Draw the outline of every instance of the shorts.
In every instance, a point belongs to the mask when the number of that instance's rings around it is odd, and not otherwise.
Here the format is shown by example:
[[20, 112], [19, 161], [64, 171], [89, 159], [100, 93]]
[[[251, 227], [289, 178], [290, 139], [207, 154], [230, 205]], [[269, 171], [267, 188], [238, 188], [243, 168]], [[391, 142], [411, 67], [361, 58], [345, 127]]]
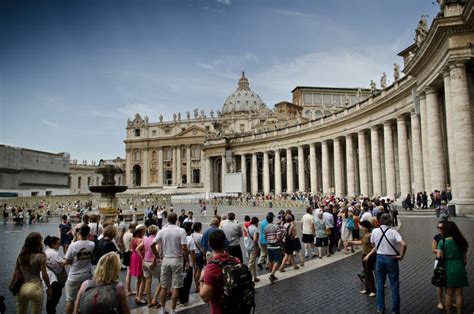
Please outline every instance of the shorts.
[[271, 263], [279, 263], [281, 259], [281, 251], [278, 247], [278, 249], [268, 248], [268, 262]]
[[302, 242], [305, 243], [314, 243], [314, 235], [310, 234], [303, 234], [302, 237]]
[[183, 261], [183, 257], [176, 258], [172, 258], [164, 257], [162, 262], [161, 271], [160, 281], [163, 288], [181, 288], [183, 285], [183, 278], [182, 274], [184, 269]]
[[67, 280], [65, 286], [66, 298], [66, 302], [75, 302], [77, 295], [78, 292], [81, 286], [84, 281], [71, 281]]
[[316, 245], [317, 247], [328, 246], [328, 237], [324, 237], [326, 238], [316, 238]]
[[195, 253], [196, 267], [196, 268], [203, 269], [203, 267], [204, 269], [205, 259], [201, 253]]
[[151, 265], [152, 267], [153, 262], [149, 262], [145, 261], [143, 263], [143, 274], [145, 278], [160, 278], [161, 272], [161, 263], [157, 262], [155, 267], [152, 268]]
[[296, 236], [293, 240], [293, 247], [294, 251], [298, 252], [299, 251], [302, 249], [300, 239], [297, 237]]

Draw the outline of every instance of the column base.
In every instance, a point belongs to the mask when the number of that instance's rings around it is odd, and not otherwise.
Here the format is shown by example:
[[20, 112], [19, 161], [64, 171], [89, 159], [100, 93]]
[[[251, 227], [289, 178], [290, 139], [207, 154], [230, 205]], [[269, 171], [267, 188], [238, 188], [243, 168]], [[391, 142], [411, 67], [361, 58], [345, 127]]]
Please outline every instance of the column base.
[[449, 203], [455, 205], [456, 214], [459, 215], [474, 215], [474, 199], [454, 199]]

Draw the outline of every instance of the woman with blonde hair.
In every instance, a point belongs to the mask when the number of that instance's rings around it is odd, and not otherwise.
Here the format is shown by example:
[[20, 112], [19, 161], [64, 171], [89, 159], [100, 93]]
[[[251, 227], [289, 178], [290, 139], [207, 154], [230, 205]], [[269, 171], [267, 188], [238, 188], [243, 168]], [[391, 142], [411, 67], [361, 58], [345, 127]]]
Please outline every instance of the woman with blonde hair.
[[93, 313], [112, 312], [124, 314], [129, 314], [130, 310], [127, 301], [123, 284], [119, 282], [119, 274], [121, 269], [121, 265], [119, 255], [113, 251], [102, 256], [98, 262], [93, 276], [93, 280], [87, 280], [82, 284], [77, 296], [74, 309], [74, 313]]
[[[44, 290], [41, 281], [41, 276], [46, 285], [48, 299], [52, 297], [52, 291], [46, 265], [46, 256], [43, 250], [42, 237], [40, 233], [36, 232], [32, 232], [27, 236], [15, 266], [22, 274], [24, 280], [22, 285], [16, 296], [17, 313], [29, 313], [38, 314], [42, 312], [44, 294]], [[28, 306], [31, 301], [31, 312], [28, 311]]]

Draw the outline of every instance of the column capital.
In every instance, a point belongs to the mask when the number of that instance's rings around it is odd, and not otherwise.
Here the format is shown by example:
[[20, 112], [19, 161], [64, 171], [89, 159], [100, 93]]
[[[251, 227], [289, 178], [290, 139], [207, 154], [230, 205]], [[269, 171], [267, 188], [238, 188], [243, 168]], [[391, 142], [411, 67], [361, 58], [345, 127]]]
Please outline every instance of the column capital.
[[465, 68], [466, 62], [468, 60], [452, 60], [447, 63], [446, 69], [450, 71], [451, 70], [457, 68]]
[[426, 93], [424, 91], [420, 91], [418, 95], [418, 96], [420, 99], [421, 100], [425, 100], [426, 98]]
[[413, 110], [410, 110], [410, 116], [416, 116], [419, 114], [417, 114], [415, 109], [411, 109]]
[[367, 129], [361, 129], [363, 130], [359, 130], [357, 133], [358, 135], [362, 135], [365, 136]]
[[383, 122], [383, 126], [386, 127], [391, 127], [392, 125], [392, 121], [391, 120], [387, 120]]
[[[406, 117], [405, 115], [401, 115], [397, 117], [397, 123], [406, 123]], [[410, 114], [412, 114], [411, 111]], [[414, 111], [413, 112], [414, 114]]]
[[433, 88], [435, 87], [429, 86], [424, 89], [426, 90], [424, 90], [427, 95], [429, 94], [433, 94], [437, 93], [437, 89]]
[[370, 130], [373, 131], [378, 131], [380, 129], [380, 125], [374, 125], [370, 127]]

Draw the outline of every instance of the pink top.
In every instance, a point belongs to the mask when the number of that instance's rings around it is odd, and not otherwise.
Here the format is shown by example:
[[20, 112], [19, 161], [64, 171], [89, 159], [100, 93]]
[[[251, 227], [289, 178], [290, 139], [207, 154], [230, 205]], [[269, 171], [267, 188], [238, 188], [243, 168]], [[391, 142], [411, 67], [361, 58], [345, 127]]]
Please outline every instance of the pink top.
[[152, 244], [153, 246], [153, 241], [156, 235], [150, 235], [143, 240], [144, 252], [145, 250], [144, 257], [144, 261], [148, 262], [152, 262], [153, 261], [155, 256], [151, 248]]

